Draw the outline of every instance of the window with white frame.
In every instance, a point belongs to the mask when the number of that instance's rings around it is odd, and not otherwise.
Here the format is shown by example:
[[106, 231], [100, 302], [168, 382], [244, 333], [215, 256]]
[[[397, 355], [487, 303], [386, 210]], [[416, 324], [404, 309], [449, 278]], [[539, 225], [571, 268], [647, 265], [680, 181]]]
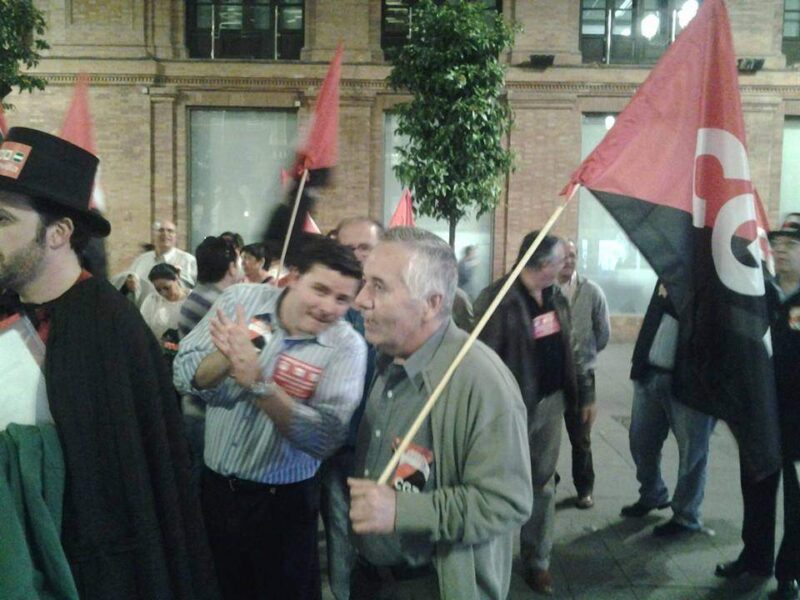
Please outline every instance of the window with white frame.
[[[578, 272], [596, 282], [604, 291], [608, 299], [609, 309], [612, 314], [644, 314], [655, 284], [656, 276], [649, 264], [613, 218], [590, 192], [581, 187], [579, 194], [579, 224], [576, 245], [578, 253]], [[581, 150], [583, 159], [598, 145], [614, 122], [614, 114], [587, 114], [582, 117], [582, 135]]]
[[[466, 292], [474, 299], [481, 290], [491, 282], [493, 254], [493, 214], [486, 214], [477, 220], [473, 216], [462, 219], [457, 225], [455, 241], [455, 250], [457, 258], [461, 259], [467, 246], [474, 246], [477, 254], [476, 265], [470, 285], [464, 286]], [[384, 116], [384, 183], [383, 206], [383, 223], [388, 224], [401, 198], [403, 187], [394, 174], [393, 168], [399, 161], [399, 155], [395, 148], [404, 144], [404, 137], [396, 134], [397, 116], [387, 112]], [[417, 215], [415, 221], [417, 226], [429, 230], [446, 241], [449, 239], [449, 224], [445, 221]]]
[[198, 109], [189, 111], [189, 174], [190, 248], [194, 248], [207, 236], [229, 231], [239, 232], [247, 242], [260, 241], [272, 210], [282, 198], [281, 169], [291, 163], [294, 156], [297, 132], [297, 116], [295, 111], [232, 109]]

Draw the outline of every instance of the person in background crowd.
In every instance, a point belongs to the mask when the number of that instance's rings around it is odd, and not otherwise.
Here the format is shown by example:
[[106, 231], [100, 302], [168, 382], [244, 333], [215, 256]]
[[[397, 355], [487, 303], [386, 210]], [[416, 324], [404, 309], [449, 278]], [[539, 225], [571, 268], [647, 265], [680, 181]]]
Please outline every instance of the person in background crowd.
[[264, 244], [256, 243], [243, 246], [241, 251], [242, 265], [247, 281], [251, 283], [270, 283], [275, 279], [269, 272], [272, 260]]
[[572, 339], [575, 358], [578, 387], [578, 411], [574, 405], [566, 408], [564, 419], [572, 449], [572, 476], [577, 493], [576, 508], [589, 509], [595, 504], [592, 496], [595, 477], [591, 447], [591, 428], [596, 417], [595, 394], [595, 370], [598, 353], [604, 349], [610, 338], [610, 320], [606, 298], [601, 288], [592, 281], [579, 275], [576, 270], [577, 250], [573, 241], [565, 241], [565, 263], [558, 276], [558, 282], [561, 292], [569, 302], [572, 320]]
[[[167, 263], [177, 268], [184, 283], [189, 287], [193, 287], [196, 283], [197, 269], [195, 257], [176, 247], [177, 232], [175, 224], [170, 220], [156, 221], [153, 225], [153, 232], [154, 250], [146, 251], [134, 260], [128, 270], [136, 275], [139, 280], [147, 280], [151, 270], [156, 264]], [[134, 285], [139, 285], [137, 281]]]
[[237, 256], [241, 254], [242, 249], [244, 246], [244, 241], [242, 237], [239, 233], [228, 231], [222, 232], [219, 236], [231, 242], [234, 246], [237, 252]]
[[[676, 355], [679, 332], [677, 317], [664, 285], [658, 282], [646, 313], [633, 351], [631, 375], [634, 387], [634, 393], [629, 433], [631, 454], [636, 466], [636, 477], [640, 484], [639, 498], [636, 502], [621, 509], [621, 517], [641, 518], [657, 509], [672, 508], [673, 515], [670, 520], [654, 527], [653, 534], [661, 538], [702, 531], [700, 508], [704, 495], [709, 441], [717, 420], [681, 403], [673, 386], [673, 371], [679, 368]], [[661, 449], [670, 429], [674, 434], [678, 445], [679, 465], [676, 485], [671, 501], [660, 471]]]
[[[555, 515], [556, 467], [559, 452], [564, 408], [580, 411], [586, 407], [577, 406], [576, 378], [571, 341], [571, 323], [568, 304], [555, 282], [564, 261], [564, 246], [556, 236], [545, 236], [515, 283], [488, 322], [479, 338], [497, 353], [515, 376], [527, 408], [527, 426], [533, 487], [532, 515], [522, 528], [520, 536], [525, 580], [534, 591], [545, 594], [553, 594], [553, 581], [550, 569], [550, 557], [554, 537]], [[483, 290], [476, 301], [476, 312], [482, 315], [505, 282], [504, 277]], [[540, 232], [534, 231], [525, 235], [516, 260], [520, 261]]]
[[[61, 518], [61, 541], [69, 567], [60, 571], [62, 580], [73, 577], [75, 594], [59, 596], [85, 600], [216, 599], [217, 589], [197, 500], [189, 491], [189, 456], [170, 379], [160, 349], [135, 307], [107, 282], [81, 269], [78, 254], [91, 236], [106, 237], [111, 224], [88, 207], [98, 161], [95, 156], [53, 135], [27, 128], [11, 128], [0, 151], [0, 287], [18, 294], [17, 314], [31, 322], [45, 348], [44, 374], [48, 405], [63, 453], [63, 464], [47, 474], [47, 495], [57, 491], [62, 476], [64, 497], [50, 526]], [[39, 597], [38, 592], [4, 588], [5, 578], [0, 578], [0, 597]], [[0, 536], [0, 556], [11, 556], [4, 536]]]
[[[335, 454], [324, 461], [320, 469], [321, 495], [321, 512], [325, 528], [327, 557], [330, 587], [336, 600], [347, 600], [350, 596], [350, 580], [354, 553], [350, 539], [350, 523], [348, 515], [350, 500], [347, 478], [353, 475], [353, 462], [358, 429], [368, 396], [368, 388], [374, 372], [375, 349], [371, 344], [367, 344], [366, 370], [362, 398], [351, 419], [345, 443]], [[380, 240], [384, 230], [379, 223], [367, 218], [351, 218], [341, 222], [337, 228], [339, 243], [351, 249], [362, 266]], [[354, 307], [350, 307], [344, 317], [363, 338], [364, 322], [362, 314]]]
[[800, 576], [800, 487], [797, 470], [800, 459], [800, 213], [789, 213], [779, 230], [770, 232], [769, 236], [775, 257], [776, 280], [766, 288], [774, 311], [771, 325], [773, 353], [776, 377], [783, 466], [784, 534], [776, 561], [774, 555], [777, 494], [781, 471], [756, 482], [750, 481], [742, 470], [741, 483], [744, 505], [744, 516], [742, 530], [743, 549], [737, 559], [717, 566], [716, 573], [719, 577], [733, 578], [747, 573], [767, 578], [772, 573], [773, 560], [778, 587], [769, 597], [773, 600], [794, 600], [798, 598], [798, 580]]
[[[221, 237], [209, 236], [198, 245], [195, 252], [198, 266], [198, 284], [191, 292], [181, 307], [178, 325], [178, 336], [181, 341], [208, 312], [213, 304], [225, 289], [241, 280], [242, 275], [239, 269], [235, 248], [232, 242]], [[199, 494], [200, 479], [202, 474], [205, 424], [205, 403], [197, 396], [187, 394], [182, 396], [182, 404], [184, 425], [193, 456], [192, 471], [192, 482]]]
[[458, 263], [458, 288], [464, 290], [469, 297], [471, 301], [475, 296], [473, 289], [474, 281], [474, 275], [478, 265], [477, 247], [473, 245], [469, 245], [463, 248], [463, 255], [461, 259]]
[[175, 364], [175, 385], [181, 392], [199, 396], [206, 402], [205, 468], [202, 483], [202, 504], [223, 596], [229, 600], [282, 598], [317, 599], [321, 594], [317, 539], [319, 509], [318, 468], [323, 459], [333, 454], [343, 443], [353, 413], [361, 397], [366, 363], [366, 344], [342, 318], [351, 304], [361, 279], [361, 269], [352, 251], [333, 241], [318, 235], [298, 252], [286, 289], [265, 285], [235, 285], [225, 290], [215, 303], [215, 312], [207, 314], [182, 342]]
[[479, 341], [469, 351], [397, 466], [387, 486], [375, 482], [402, 438], [468, 337], [449, 317], [457, 280], [456, 260], [450, 247], [435, 235], [420, 229], [400, 227], [389, 230], [364, 263], [365, 283], [355, 302], [364, 317], [366, 339], [378, 349], [376, 372], [359, 430], [355, 458], [356, 478], [349, 479], [351, 502], [350, 514], [358, 555], [351, 580], [351, 597], [355, 600], [382, 598], [415, 598], [452, 600], [505, 599], [509, 592], [514, 531], [529, 515], [532, 502], [529, 458], [526, 441], [525, 410], [516, 382], [502, 361]]
[[187, 295], [186, 291], [181, 284], [178, 270], [170, 264], [162, 263], [154, 266], [147, 277], [153, 285], [157, 293], [149, 295], [142, 304], [141, 311], [143, 318], [157, 339], [161, 340], [165, 333], [170, 330], [177, 332], [180, 312]]

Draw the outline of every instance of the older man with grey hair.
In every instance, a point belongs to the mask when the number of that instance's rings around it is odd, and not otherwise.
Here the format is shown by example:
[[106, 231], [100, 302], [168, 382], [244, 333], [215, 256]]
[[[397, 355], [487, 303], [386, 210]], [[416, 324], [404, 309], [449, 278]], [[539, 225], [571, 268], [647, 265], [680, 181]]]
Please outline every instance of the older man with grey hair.
[[175, 223], [168, 220], [153, 222], [152, 231], [154, 249], [140, 254], [132, 263], [128, 270], [136, 274], [140, 281], [147, 281], [150, 270], [157, 264], [164, 263], [170, 264], [179, 270], [181, 280], [191, 288], [196, 284], [197, 276], [197, 265], [195, 256], [176, 247], [177, 231]]
[[379, 350], [375, 375], [356, 444], [355, 477], [348, 480], [351, 492], [350, 514], [358, 555], [352, 577], [351, 598], [406, 597], [454, 599], [506, 598], [510, 584], [513, 532], [529, 517], [532, 493], [524, 404], [514, 377], [494, 353], [478, 341], [467, 353], [447, 387], [400, 460], [387, 485], [374, 482], [468, 337], [450, 318], [457, 277], [455, 256], [448, 245], [429, 232], [413, 228], [396, 228], [388, 231], [364, 264], [365, 283], [355, 302], [364, 317], [366, 339]]

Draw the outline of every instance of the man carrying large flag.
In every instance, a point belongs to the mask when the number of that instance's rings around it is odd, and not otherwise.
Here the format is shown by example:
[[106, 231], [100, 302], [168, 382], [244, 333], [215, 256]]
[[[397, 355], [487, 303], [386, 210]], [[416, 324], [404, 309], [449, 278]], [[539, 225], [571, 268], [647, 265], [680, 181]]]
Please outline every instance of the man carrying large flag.
[[763, 266], [766, 255], [766, 224], [749, 171], [735, 60], [727, 12], [722, 0], [707, 0], [691, 23], [667, 51], [606, 136], [572, 176], [567, 191], [583, 184], [607, 208], [654, 268], [666, 286], [681, 324], [676, 362], [686, 366], [675, 371], [673, 389], [677, 398], [693, 407], [727, 421], [739, 442], [743, 478], [758, 479], [775, 472], [780, 466], [778, 425]]

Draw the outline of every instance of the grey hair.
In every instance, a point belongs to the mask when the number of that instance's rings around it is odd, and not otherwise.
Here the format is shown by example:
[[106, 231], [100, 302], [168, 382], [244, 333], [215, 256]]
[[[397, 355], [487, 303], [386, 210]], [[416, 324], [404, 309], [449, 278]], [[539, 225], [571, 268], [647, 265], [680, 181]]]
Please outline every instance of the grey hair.
[[356, 224], [365, 223], [375, 226], [377, 228], [379, 235], [383, 234], [385, 230], [383, 225], [376, 220], [368, 217], [354, 217], [346, 218], [340, 221], [338, 225], [336, 226], [336, 230], [340, 230], [350, 225]]
[[457, 263], [455, 255], [449, 245], [436, 235], [426, 230], [413, 227], [396, 227], [386, 231], [380, 241], [403, 244], [411, 253], [407, 268], [403, 274], [405, 283], [414, 299], [425, 300], [436, 293], [442, 296], [442, 308], [441, 315], [444, 319], [451, 314], [457, 283]]

